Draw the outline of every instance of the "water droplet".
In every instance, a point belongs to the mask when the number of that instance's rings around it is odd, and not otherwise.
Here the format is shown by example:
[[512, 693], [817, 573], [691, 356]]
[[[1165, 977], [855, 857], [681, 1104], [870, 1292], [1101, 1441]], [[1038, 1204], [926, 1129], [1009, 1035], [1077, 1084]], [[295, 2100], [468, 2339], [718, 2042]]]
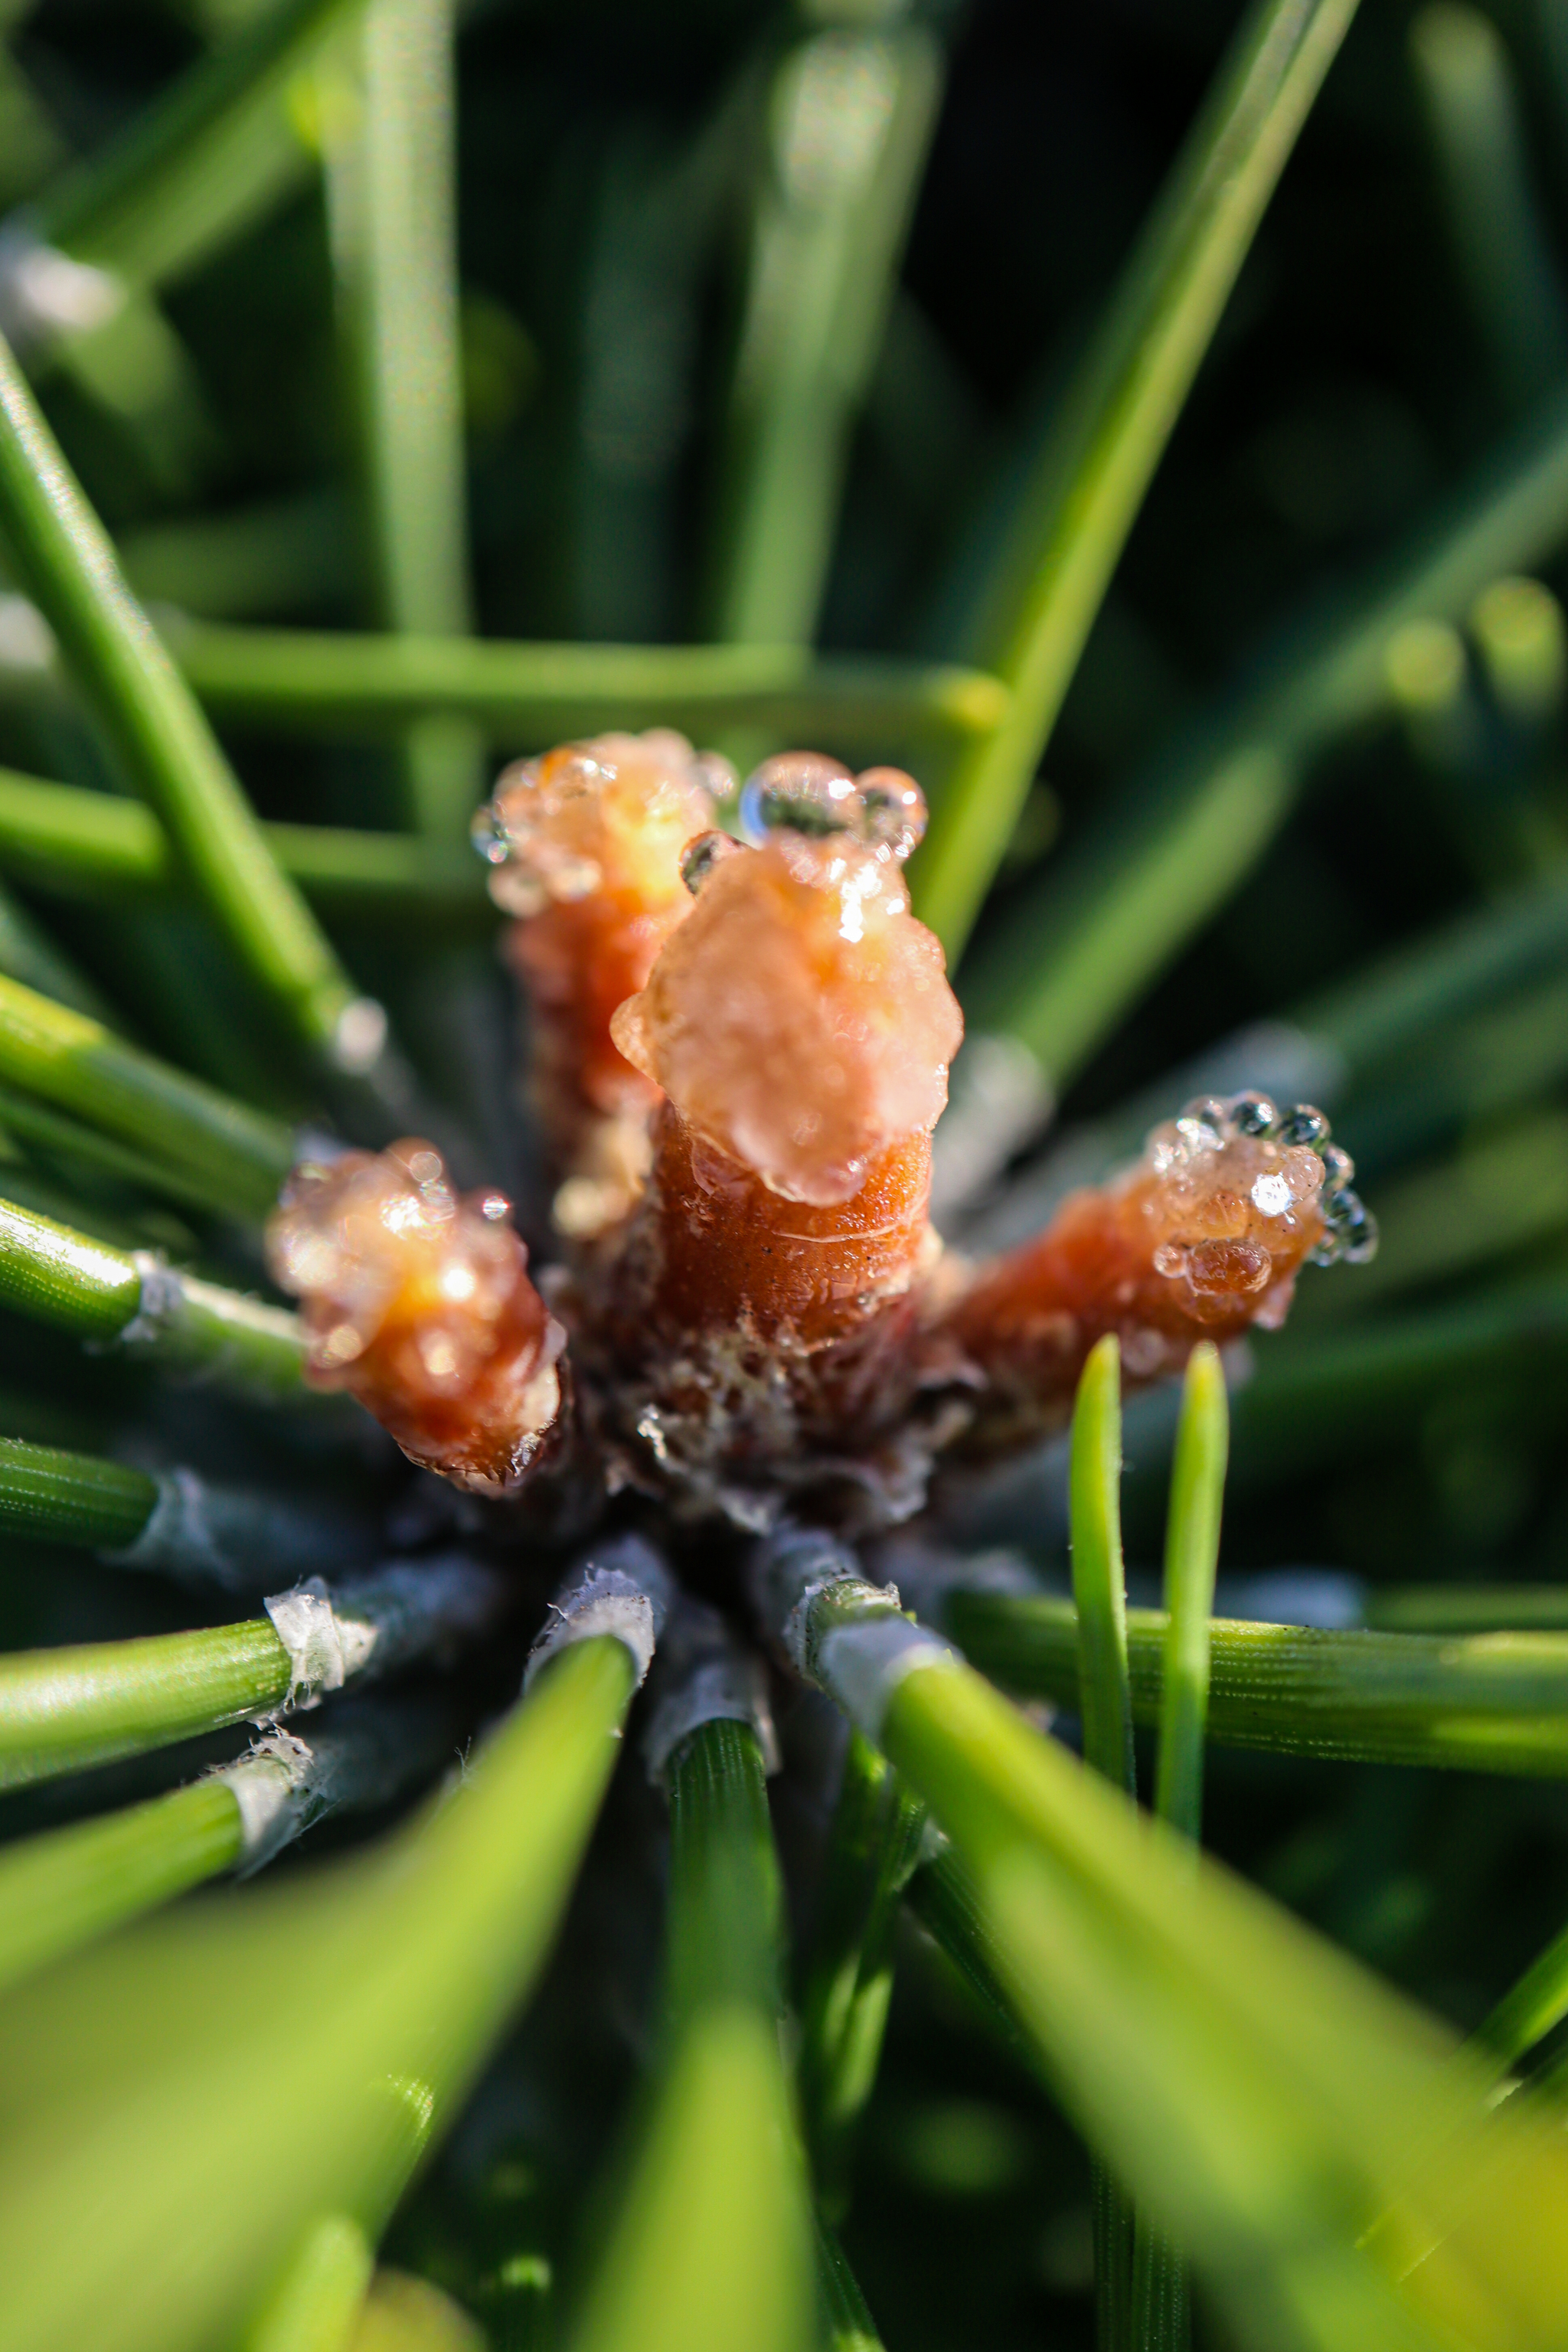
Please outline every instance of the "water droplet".
[[847, 805], [857, 793], [854, 779], [841, 764], [825, 754], [788, 751], [767, 760], [749, 776], [741, 793], [739, 824], [742, 839], [760, 847], [774, 831], [791, 831], [816, 837], [848, 829], [852, 822]]
[[685, 887], [695, 897], [719, 864], [739, 851], [741, 845], [721, 829], [711, 829], [698, 835], [687, 845], [681, 855], [680, 872]]
[[1268, 1137], [1274, 1133], [1279, 1123], [1279, 1113], [1272, 1100], [1262, 1093], [1249, 1092], [1234, 1097], [1228, 1106], [1230, 1122], [1240, 1135], [1253, 1137]]
[[1302, 1104], [1295, 1107], [1284, 1115], [1279, 1139], [1288, 1146], [1310, 1145], [1316, 1147], [1327, 1141], [1331, 1132], [1327, 1116], [1313, 1106]]
[[1379, 1232], [1375, 1217], [1358, 1202], [1356, 1216], [1345, 1226], [1337, 1228], [1345, 1262], [1352, 1265], [1367, 1263], [1374, 1256], [1378, 1246]]
[[470, 839], [479, 855], [489, 864], [495, 866], [504, 865], [510, 855], [510, 844], [494, 801], [486, 801], [476, 811], [470, 824]]
[[790, 831], [817, 838], [843, 832], [892, 862], [903, 862], [922, 839], [928, 819], [924, 795], [911, 776], [893, 768], [875, 768], [855, 778], [836, 761], [821, 753], [783, 753], [763, 763], [747, 781], [741, 793], [739, 822], [742, 839], [760, 846], [773, 832]]
[[697, 780], [718, 803], [731, 799], [738, 789], [739, 778], [734, 765], [725, 755], [715, 750], [705, 750], [694, 754], [691, 764]]
[[1184, 1108], [1176, 1122], [1178, 1133], [1188, 1147], [1201, 1150], [1217, 1149], [1226, 1141], [1229, 1129], [1227, 1106], [1217, 1097], [1194, 1097]]
[[1354, 1175], [1354, 1161], [1347, 1152], [1338, 1145], [1329, 1144], [1321, 1149], [1320, 1155], [1324, 1171], [1323, 1184], [1325, 1194], [1336, 1192], [1351, 1182]]
[[861, 814], [858, 836], [874, 847], [888, 849], [896, 861], [904, 862], [924, 836], [928, 819], [926, 801], [919, 784], [904, 772], [890, 768], [876, 768], [861, 772], [857, 781]]

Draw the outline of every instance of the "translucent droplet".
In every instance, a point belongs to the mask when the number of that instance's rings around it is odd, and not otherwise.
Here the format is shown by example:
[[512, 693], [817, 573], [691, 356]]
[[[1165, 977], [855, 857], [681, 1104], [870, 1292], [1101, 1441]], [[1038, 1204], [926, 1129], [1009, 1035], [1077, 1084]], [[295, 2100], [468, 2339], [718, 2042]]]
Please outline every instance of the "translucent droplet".
[[742, 839], [760, 847], [774, 831], [791, 831], [816, 837], [851, 828], [854, 821], [847, 805], [856, 798], [855, 780], [841, 764], [825, 754], [789, 751], [766, 760], [747, 780], [742, 791], [738, 820]]
[[725, 755], [715, 750], [705, 750], [694, 754], [691, 764], [698, 782], [708, 791], [716, 802], [726, 802], [733, 797], [739, 786], [738, 773], [733, 764]]
[[1313, 1106], [1302, 1104], [1295, 1107], [1285, 1114], [1281, 1124], [1279, 1139], [1288, 1146], [1308, 1145], [1317, 1147], [1327, 1141], [1331, 1132], [1327, 1116]]
[[924, 795], [917, 782], [904, 772], [890, 768], [876, 768], [862, 772], [856, 780], [861, 812], [858, 836], [873, 847], [889, 850], [895, 860], [902, 863], [919, 845], [926, 830], [928, 813]]
[[1185, 1273], [1188, 1262], [1188, 1252], [1185, 1246], [1178, 1243], [1167, 1242], [1160, 1244], [1154, 1251], [1152, 1260], [1154, 1270], [1163, 1277], [1175, 1278]]
[[1337, 1228], [1343, 1259], [1351, 1265], [1369, 1262], [1376, 1253], [1380, 1232], [1374, 1216], [1358, 1202], [1356, 1216], [1344, 1225]]
[[1201, 1150], [1217, 1149], [1225, 1141], [1229, 1131], [1228, 1106], [1217, 1097], [1194, 1097], [1182, 1110], [1176, 1124], [1184, 1141]]
[[470, 824], [470, 839], [479, 855], [489, 865], [498, 866], [504, 865], [511, 853], [510, 844], [495, 803], [488, 800], [476, 810]]
[[1287, 1213], [1292, 1206], [1293, 1197], [1289, 1181], [1284, 1174], [1276, 1171], [1260, 1174], [1251, 1187], [1250, 1198], [1254, 1206], [1263, 1214], [1272, 1216]]
[[1260, 1092], [1249, 1092], [1234, 1097], [1228, 1106], [1230, 1122], [1239, 1134], [1251, 1137], [1268, 1137], [1274, 1133], [1279, 1123], [1279, 1113], [1272, 1099]]
[[695, 897], [718, 865], [739, 851], [741, 845], [721, 829], [711, 829], [696, 836], [683, 850], [680, 860], [681, 877], [688, 890]]
[[1350, 1154], [1341, 1147], [1331, 1143], [1321, 1148], [1320, 1154], [1324, 1171], [1323, 1187], [1325, 1193], [1336, 1192], [1352, 1181], [1354, 1175], [1354, 1163]]

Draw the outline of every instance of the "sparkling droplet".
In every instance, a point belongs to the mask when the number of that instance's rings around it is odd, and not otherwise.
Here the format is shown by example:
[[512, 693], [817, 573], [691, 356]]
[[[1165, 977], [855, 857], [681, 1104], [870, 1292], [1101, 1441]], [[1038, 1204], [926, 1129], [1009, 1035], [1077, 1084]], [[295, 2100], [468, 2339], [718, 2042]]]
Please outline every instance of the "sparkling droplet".
[[862, 772], [856, 781], [861, 813], [858, 836], [875, 848], [887, 849], [899, 863], [906, 860], [923, 837], [929, 817], [925, 799], [919, 784], [904, 772], [890, 768], [876, 768]]
[[1344, 1225], [1336, 1228], [1342, 1245], [1342, 1255], [1347, 1264], [1363, 1264], [1371, 1260], [1377, 1251], [1379, 1232], [1375, 1217], [1358, 1201], [1354, 1217]]
[[691, 765], [698, 780], [717, 802], [722, 803], [733, 797], [739, 787], [738, 772], [732, 762], [720, 751], [709, 749], [695, 753]]
[[1262, 1093], [1252, 1092], [1239, 1095], [1232, 1099], [1228, 1107], [1230, 1122], [1239, 1134], [1253, 1137], [1269, 1137], [1279, 1126], [1279, 1113], [1272, 1100]]
[[1216, 1097], [1194, 1097], [1183, 1108], [1176, 1124], [1181, 1138], [1189, 1148], [1204, 1150], [1217, 1149], [1225, 1141], [1229, 1127], [1227, 1106]]
[[510, 854], [510, 845], [495, 803], [488, 800], [477, 809], [470, 824], [470, 838], [477, 852], [489, 865], [500, 866], [506, 863]]
[[768, 759], [749, 776], [741, 793], [739, 822], [742, 837], [753, 846], [761, 846], [772, 833], [787, 830], [816, 837], [850, 828], [851, 820], [847, 806], [857, 793], [854, 779], [839, 762], [822, 753], [787, 752]]
[[739, 851], [741, 845], [721, 829], [711, 829], [696, 836], [682, 852], [680, 861], [681, 878], [687, 889], [695, 897], [719, 864]]
[[1323, 1185], [1325, 1195], [1337, 1192], [1351, 1182], [1354, 1175], [1354, 1163], [1350, 1154], [1338, 1145], [1329, 1144], [1322, 1148], [1320, 1153], [1324, 1171]]
[[1280, 1131], [1280, 1140], [1289, 1146], [1310, 1145], [1320, 1146], [1329, 1139], [1331, 1129], [1327, 1116], [1312, 1105], [1297, 1105], [1284, 1116]]
[[904, 771], [876, 767], [854, 778], [836, 761], [823, 754], [792, 751], [764, 761], [747, 781], [741, 793], [739, 822], [742, 838], [758, 847], [774, 832], [788, 831], [816, 838], [844, 833], [889, 862], [902, 863], [922, 839], [928, 817], [921, 788]]
[[1287, 1213], [1292, 1206], [1292, 1194], [1289, 1181], [1283, 1173], [1271, 1171], [1258, 1176], [1251, 1188], [1250, 1196], [1252, 1202], [1263, 1214], [1273, 1216]]

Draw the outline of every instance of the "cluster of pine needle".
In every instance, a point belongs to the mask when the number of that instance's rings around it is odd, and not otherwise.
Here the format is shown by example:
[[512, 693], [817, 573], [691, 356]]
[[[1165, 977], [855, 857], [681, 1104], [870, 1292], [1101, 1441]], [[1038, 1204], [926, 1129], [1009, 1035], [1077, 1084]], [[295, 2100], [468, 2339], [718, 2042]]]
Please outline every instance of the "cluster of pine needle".
[[[960, 2352], [961, 2347], [1558, 2352], [1568, 2341], [1568, 12], [1559, 0], [1167, 0], [1063, 12], [1004, 0], [0, 0], [0, 2352]], [[701, 1723], [647, 1786], [626, 1643], [572, 1641], [517, 1695], [557, 1559], [516, 1559], [343, 1405], [305, 1391], [299, 1325], [266, 1286], [258, 1233], [303, 1140], [437, 1132], [463, 1183], [500, 1183], [547, 1249], [549, 1188], [518, 1085], [520, 1024], [468, 824], [506, 760], [576, 734], [671, 725], [737, 765], [802, 744], [917, 773], [932, 810], [910, 886], [946, 951], [968, 1025], [937, 1150], [936, 1221], [960, 1249], [1010, 1245], [1198, 1094], [1321, 1102], [1384, 1232], [1372, 1265], [1304, 1279], [1290, 1324], [1121, 1407], [1114, 1341], [1089, 1357], [1070, 1435], [952, 1498], [898, 1572], [919, 1636], [839, 1549], [770, 1553], [761, 1582], [815, 1689], [780, 1675], [782, 1773], [744, 1711]]]

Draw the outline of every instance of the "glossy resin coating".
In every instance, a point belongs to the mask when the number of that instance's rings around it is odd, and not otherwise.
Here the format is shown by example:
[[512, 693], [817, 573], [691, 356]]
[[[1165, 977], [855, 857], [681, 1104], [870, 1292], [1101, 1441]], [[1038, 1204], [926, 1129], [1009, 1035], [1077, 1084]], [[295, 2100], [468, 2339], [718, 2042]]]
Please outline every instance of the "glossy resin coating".
[[1125, 1381], [1139, 1385], [1179, 1370], [1198, 1339], [1233, 1339], [1250, 1328], [1274, 1328], [1284, 1320], [1303, 1261], [1370, 1255], [1371, 1223], [1349, 1186], [1352, 1163], [1329, 1139], [1328, 1121], [1310, 1105], [1281, 1112], [1260, 1096], [1200, 1100], [1152, 1132], [1141, 1160], [1104, 1187], [1075, 1192], [1039, 1237], [978, 1271], [943, 1318], [947, 1328], [986, 1379], [971, 1440], [1007, 1445], [1066, 1418], [1086, 1354], [1106, 1331], [1119, 1335]]
[[687, 923], [670, 938], [644, 990], [616, 1013], [613, 1033], [625, 1056], [670, 1097], [690, 1129], [786, 1199], [823, 1207], [849, 1203], [865, 1181], [873, 1159], [906, 1137], [929, 1134], [946, 1102], [948, 1066], [962, 1037], [962, 1017], [946, 979], [940, 942], [912, 917], [899, 864], [884, 850], [842, 833], [816, 838], [781, 830], [758, 847], [713, 858]]
[[310, 1345], [309, 1376], [317, 1386], [347, 1390], [384, 1425], [408, 1456], [473, 1491], [499, 1496], [517, 1488], [536, 1459], [561, 1408], [560, 1357], [566, 1337], [527, 1276], [527, 1250], [510, 1223], [510, 1205], [498, 1192], [458, 1195], [448, 1181], [440, 1155], [427, 1143], [408, 1139], [380, 1154], [352, 1152], [326, 1164], [306, 1162], [295, 1171], [268, 1229], [268, 1259], [275, 1280], [300, 1298]]
[[612, 734], [561, 748], [507, 770], [475, 826], [475, 838], [490, 866], [491, 895], [515, 919], [508, 938], [509, 957], [528, 992], [531, 1010], [531, 1089], [560, 1178], [556, 1222], [574, 1234], [596, 1231], [629, 1206], [647, 1167], [646, 1129], [658, 1091], [625, 1060], [610, 1034], [616, 1007], [643, 986], [666, 938], [691, 908], [679, 862], [687, 842], [713, 824], [714, 792], [733, 782], [724, 765], [668, 730], [641, 735]]

